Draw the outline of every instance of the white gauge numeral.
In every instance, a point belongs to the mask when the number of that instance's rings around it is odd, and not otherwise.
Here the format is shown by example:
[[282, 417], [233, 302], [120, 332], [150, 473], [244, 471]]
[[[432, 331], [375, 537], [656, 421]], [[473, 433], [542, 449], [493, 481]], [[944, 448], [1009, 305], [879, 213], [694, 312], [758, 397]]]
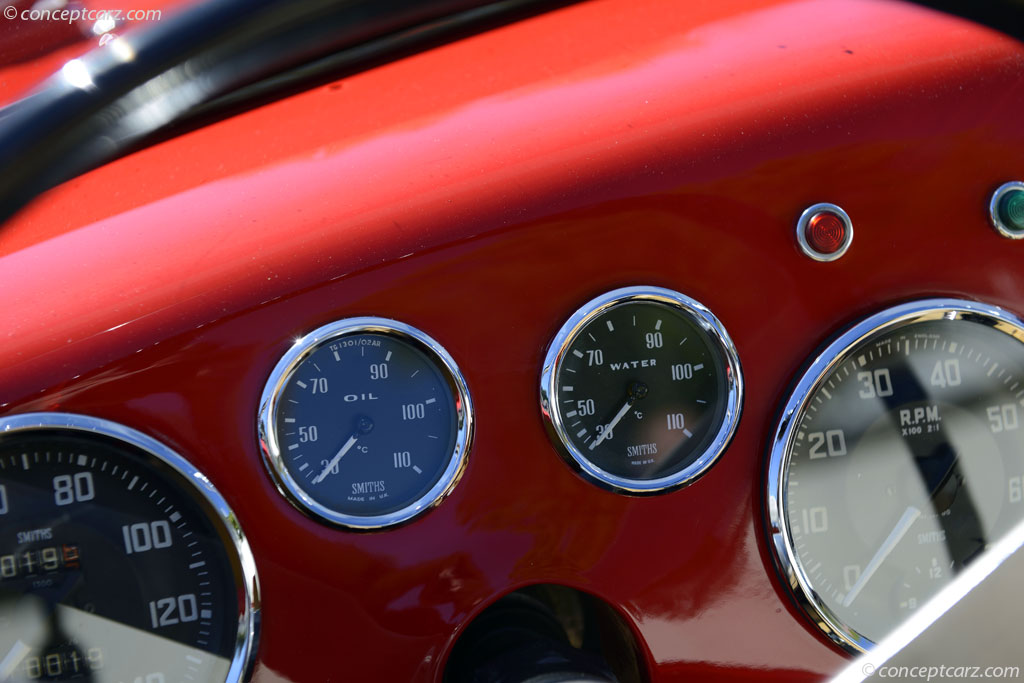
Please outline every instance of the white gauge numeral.
[[613, 429], [608, 428], [606, 425], [602, 425], [598, 424], [596, 428], [598, 438], [603, 441], [605, 440], [609, 440], [613, 438]]
[[411, 455], [409, 451], [405, 451], [401, 452], [394, 452], [393, 455], [394, 468], [398, 469], [411, 467]]
[[148, 523], [140, 523], [122, 526], [122, 532], [126, 550], [126, 554], [139, 553], [154, 549], [158, 549], [170, 547], [173, 541], [170, 525], [167, 521], [160, 520]]
[[809, 459], [815, 459], [824, 458], [827, 456], [835, 457], [842, 456], [847, 454], [847, 448], [844, 431], [840, 429], [821, 432], [813, 432], [808, 434], [808, 438], [811, 444], [809, 451]]
[[318, 441], [318, 428], [315, 426], [311, 426], [307, 427], [298, 427], [299, 441], [302, 443]]
[[1024, 476], [1015, 476], [1008, 479], [1008, 497], [1009, 503], [1020, 503], [1024, 497]]
[[153, 628], [168, 626], [195, 621], [199, 618], [198, 604], [195, 594], [186, 594], [175, 597], [169, 597], [149, 602], [151, 622]]
[[693, 375], [693, 366], [689, 363], [684, 364], [673, 364], [671, 367], [671, 372], [672, 380], [676, 381], [692, 379]]
[[661, 332], [649, 332], [645, 334], [645, 342], [648, 349], [662, 348], [663, 344], [663, 336]]
[[588, 366], [599, 366], [603, 364], [603, 351], [599, 349], [597, 350], [589, 350], [586, 352], [588, 357]]
[[324, 394], [328, 393], [328, 381], [326, 377], [321, 377], [319, 378], [314, 378], [311, 382], [311, 390], [313, 394]]
[[894, 392], [889, 369], [884, 368], [869, 372], [858, 372], [857, 379], [862, 382], [863, 386], [858, 395], [863, 399], [872, 399], [878, 397], [883, 398], [892, 396]]
[[821, 506], [801, 510], [802, 527], [805, 533], [823, 533], [828, 531], [828, 511], [826, 507]]
[[936, 362], [930, 377], [930, 385], [939, 387], [956, 386], [961, 385], [962, 379], [958, 357]]
[[590, 416], [595, 414], [596, 410], [594, 399], [588, 399], [586, 400], [581, 400], [577, 401], [577, 412], [582, 416]]
[[7, 514], [9, 510], [6, 489], [5, 485], [0, 485], [0, 515]]
[[667, 430], [685, 430], [685, 419], [683, 413], [671, 413], [667, 415]]
[[370, 380], [376, 380], [385, 379], [389, 376], [389, 371], [387, 363], [380, 363], [378, 364], [372, 364], [369, 366]]
[[[325, 459], [321, 459], [320, 464], [321, 468], [330, 474], [339, 474], [339, 461], [332, 461]], [[314, 479], [314, 484], [319, 482], [326, 474], [322, 473], [317, 479]]]
[[53, 479], [54, 498], [57, 506], [65, 506], [77, 502], [84, 502], [92, 499], [96, 496], [91, 472], [84, 472], [73, 475], [59, 475]]
[[425, 416], [425, 403], [418, 403], [414, 404], [402, 404], [402, 419], [407, 421], [412, 420], [423, 419]]
[[987, 414], [990, 424], [990, 428], [993, 433], [999, 433], [1005, 431], [1010, 431], [1018, 429], [1019, 423], [1017, 405], [1012, 403], [999, 406], [991, 406], [987, 408]]

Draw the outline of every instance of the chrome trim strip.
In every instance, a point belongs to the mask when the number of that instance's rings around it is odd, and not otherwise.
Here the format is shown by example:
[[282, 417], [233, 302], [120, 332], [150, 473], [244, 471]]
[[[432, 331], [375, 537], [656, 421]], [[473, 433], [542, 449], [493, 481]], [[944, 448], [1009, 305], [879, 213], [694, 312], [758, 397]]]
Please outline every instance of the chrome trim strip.
[[1024, 182], [1016, 181], [1012, 181], [1003, 184], [995, 190], [989, 203], [989, 215], [991, 224], [996, 231], [1002, 236], [1006, 238], [1015, 240], [1024, 239], [1024, 231], [1014, 231], [1004, 224], [999, 214], [999, 206], [1003, 197], [1010, 192], [1016, 190], [1024, 191]]
[[[796, 227], [797, 240], [802, 252], [811, 259], [820, 262], [829, 262], [837, 260], [845, 254], [852, 243], [854, 232], [852, 222], [848, 214], [840, 207], [831, 203], [817, 203], [804, 210], [798, 220]], [[806, 229], [811, 219], [820, 212], [828, 212], [833, 213], [840, 217], [846, 228], [846, 235], [844, 240], [837, 251], [831, 254], [827, 254], [817, 251], [807, 242]]]
[[[613, 290], [586, 303], [566, 321], [548, 347], [540, 378], [540, 406], [549, 436], [564, 460], [585, 479], [614, 492], [637, 495], [667, 492], [687, 485], [706, 472], [728, 446], [738, 425], [742, 405], [743, 389], [742, 372], [736, 348], [721, 322], [702, 304], [676, 291], [651, 286], [633, 286]], [[691, 464], [678, 472], [657, 479], [641, 480], [617, 476], [595, 465], [575, 446], [567, 430], [557, 402], [550, 401], [557, 392], [556, 383], [561, 362], [573, 341], [591, 321], [609, 309], [634, 302], [655, 302], [679, 311], [702, 329], [710, 338], [714, 350], [720, 353], [727, 377], [726, 409], [718, 431], [708, 448]]]
[[772, 441], [767, 473], [767, 517], [775, 565], [798, 604], [811, 620], [835, 643], [854, 655], [870, 650], [875, 644], [846, 625], [825, 606], [813, 589], [792, 547], [785, 498], [780, 494], [786, 490], [790, 452], [800, 419], [815, 392], [835, 367], [844, 363], [863, 341], [874, 335], [919, 322], [939, 320], [963, 320], [989, 325], [1024, 342], [1024, 324], [1018, 318], [998, 307], [971, 301], [952, 299], [928, 299], [903, 304], [881, 311], [857, 323], [834, 339], [806, 368], [783, 409]]
[[198, 498], [208, 517], [232, 543], [226, 554], [231, 563], [237, 591], [245, 597], [240, 601], [236, 645], [225, 683], [237, 683], [248, 680], [251, 676], [257, 649], [261, 603], [261, 596], [255, 561], [246, 537], [236, 516], [214, 485], [188, 461], [158, 441], [129, 427], [107, 420], [83, 415], [55, 412], [51, 413], [27, 413], [0, 418], [0, 438], [19, 433], [46, 430], [60, 430], [97, 435], [127, 444], [133, 451], [157, 461], [169, 467], [185, 485], [200, 494]]
[[[376, 530], [409, 522], [438, 504], [451, 493], [466, 469], [474, 428], [474, 417], [468, 386], [455, 361], [439, 343], [422, 331], [398, 321], [377, 317], [356, 317], [339, 320], [317, 328], [295, 342], [274, 367], [262, 393], [258, 415], [258, 436], [264, 463], [277, 488], [297, 509], [319, 521], [354, 530]], [[333, 510], [311, 498], [292, 476], [284, 463], [274, 422], [281, 393], [293, 374], [306, 359], [322, 346], [344, 336], [365, 333], [389, 335], [418, 348], [442, 370], [456, 400], [457, 431], [455, 445], [445, 469], [440, 478], [431, 489], [402, 509], [386, 514], [370, 516], [351, 515]]]

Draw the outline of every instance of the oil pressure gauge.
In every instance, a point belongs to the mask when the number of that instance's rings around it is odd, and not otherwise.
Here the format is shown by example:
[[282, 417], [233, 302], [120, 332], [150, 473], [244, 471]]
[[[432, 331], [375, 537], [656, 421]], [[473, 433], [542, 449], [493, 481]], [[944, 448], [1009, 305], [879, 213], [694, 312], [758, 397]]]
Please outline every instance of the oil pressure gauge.
[[541, 378], [541, 407], [552, 439], [567, 462], [586, 478], [606, 488], [634, 495], [661, 492], [685, 485], [704, 473], [727, 446], [737, 426], [742, 399], [742, 378], [736, 350], [722, 325], [705, 306], [675, 291], [651, 287], [629, 287], [606, 293], [583, 306], [565, 323], [548, 349]]
[[433, 506], [451, 491], [463, 471], [472, 432], [472, 414], [468, 389], [452, 357], [425, 333], [396, 321], [377, 318], [351, 318], [326, 325], [299, 339], [277, 364], [262, 395], [259, 423], [264, 460], [279, 489], [302, 511], [330, 524], [359, 529], [381, 528], [407, 521]]

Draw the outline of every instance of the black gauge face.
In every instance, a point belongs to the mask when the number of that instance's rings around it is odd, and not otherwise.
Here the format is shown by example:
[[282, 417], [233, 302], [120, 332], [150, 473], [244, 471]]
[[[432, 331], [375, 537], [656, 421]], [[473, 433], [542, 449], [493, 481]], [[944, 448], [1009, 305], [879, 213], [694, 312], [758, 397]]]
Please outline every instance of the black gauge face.
[[315, 332], [298, 344], [282, 362], [268, 385], [263, 420], [271, 419], [267, 462], [294, 501], [305, 510], [331, 522], [356, 527], [379, 527], [407, 520], [437, 500], [450, 489], [461, 470], [468, 438], [467, 395], [446, 354], [423, 334], [392, 321], [374, 326], [364, 318], [336, 323], [327, 333]]
[[842, 353], [811, 391], [796, 418], [783, 462], [782, 498], [789, 553], [815, 602], [809, 606], [825, 614], [849, 645], [863, 649], [886, 635], [1024, 517], [1024, 427], [1024, 333], [1012, 324], [976, 314], [944, 320], [941, 311], [884, 328]]
[[556, 437], [584, 471], [604, 484], [634, 492], [663, 490], [698, 475], [724, 447], [738, 418], [739, 392], [738, 363], [731, 345], [717, 321], [699, 304], [668, 290], [631, 288], [613, 292], [581, 309], [553, 345], [549, 357], [558, 352], [542, 380], [544, 396]]
[[56, 430], [41, 430], [5, 435], [0, 442], [0, 659], [13, 680], [147, 681], [151, 683], [196, 680], [223, 681], [240, 676], [236, 659], [244, 597], [229, 536], [217, 527], [208, 505], [181, 473], [122, 442], [99, 436]]

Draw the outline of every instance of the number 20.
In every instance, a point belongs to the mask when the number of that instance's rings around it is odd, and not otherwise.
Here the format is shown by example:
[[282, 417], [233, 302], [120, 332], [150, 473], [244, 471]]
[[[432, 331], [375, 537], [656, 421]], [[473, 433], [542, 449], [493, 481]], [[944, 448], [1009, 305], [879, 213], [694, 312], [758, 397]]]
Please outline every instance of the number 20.
[[809, 459], [817, 459], [829, 456], [835, 457], [842, 456], [847, 454], [847, 449], [844, 431], [840, 429], [821, 432], [813, 432], [808, 434], [808, 438], [811, 444], [809, 451]]

